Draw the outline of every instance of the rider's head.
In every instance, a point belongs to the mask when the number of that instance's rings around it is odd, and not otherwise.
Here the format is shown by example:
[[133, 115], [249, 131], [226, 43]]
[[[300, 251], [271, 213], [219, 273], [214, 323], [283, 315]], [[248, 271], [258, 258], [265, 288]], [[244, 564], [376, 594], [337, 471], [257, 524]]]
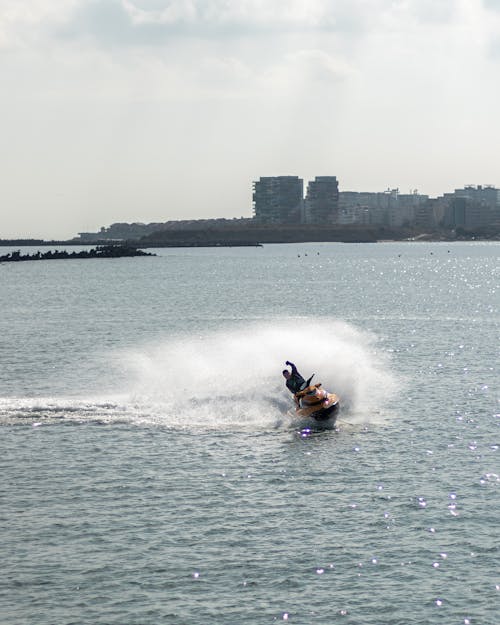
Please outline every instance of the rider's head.
[[286, 369], [285, 368], [282, 372], [283, 376], [287, 379], [289, 379], [291, 375], [289, 371]]

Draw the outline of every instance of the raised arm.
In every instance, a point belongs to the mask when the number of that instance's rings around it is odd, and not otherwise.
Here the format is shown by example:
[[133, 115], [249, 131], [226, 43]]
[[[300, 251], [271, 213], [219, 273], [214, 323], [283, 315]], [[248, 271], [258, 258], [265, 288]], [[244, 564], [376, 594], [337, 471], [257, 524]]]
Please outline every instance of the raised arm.
[[291, 367], [292, 371], [292, 375], [296, 375], [297, 373], [297, 369], [294, 363], [290, 362], [291, 361], [286, 361], [286, 365]]

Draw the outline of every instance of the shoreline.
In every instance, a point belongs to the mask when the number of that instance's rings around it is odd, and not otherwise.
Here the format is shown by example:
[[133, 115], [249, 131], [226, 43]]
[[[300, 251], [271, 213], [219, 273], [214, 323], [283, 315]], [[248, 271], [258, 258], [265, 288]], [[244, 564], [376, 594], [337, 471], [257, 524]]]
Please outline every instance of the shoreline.
[[100, 247], [104, 246], [123, 247], [133, 247], [138, 249], [153, 248], [185, 248], [214, 247], [262, 247], [267, 244], [322, 243], [413, 243], [417, 242], [428, 243], [483, 242], [500, 242], [500, 236], [489, 237], [467, 236], [452, 237], [424, 235], [420, 236], [402, 238], [392, 237], [387, 237], [370, 239], [364, 238], [346, 240], [342, 238], [334, 239], [327, 237], [323, 239], [319, 238], [294, 238], [294, 240], [244, 241], [219, 240], [215, 241], [190, 240], [174, 241], [169, 240], [161, 241], [149, 241], [135, 240], [131, 241], [111, 240], [90, 241], [21, 239], [0, 239], [0, 247]]

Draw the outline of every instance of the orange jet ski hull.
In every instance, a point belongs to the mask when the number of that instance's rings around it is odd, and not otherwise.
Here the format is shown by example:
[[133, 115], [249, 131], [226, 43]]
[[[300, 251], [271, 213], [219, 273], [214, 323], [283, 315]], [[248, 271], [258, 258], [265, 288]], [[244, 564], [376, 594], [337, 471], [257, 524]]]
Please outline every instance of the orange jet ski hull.
[[338, 414], [340, 406], [339, 396], [334, 393], [330, 393], [325, 390], [320, 388], [320, 383], [306, 388], [295, 395], [296, 403], [296, 409], [294, 415], [297, 418], [311, 418], [319, 422], [323, 422], [327, 421], [332, 425], [334, 424]]

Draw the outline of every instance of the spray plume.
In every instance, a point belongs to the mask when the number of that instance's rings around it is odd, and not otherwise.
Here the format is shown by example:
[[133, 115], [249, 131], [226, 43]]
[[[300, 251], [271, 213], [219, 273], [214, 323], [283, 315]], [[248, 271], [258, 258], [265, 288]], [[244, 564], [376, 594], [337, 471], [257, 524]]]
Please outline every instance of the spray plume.
[[314, 382], [321, 382], [326, 389], [340, 396], [344, 414], [353, 422], [371, 421], [380, 413], [396, 388], [396, 381], [389, 368], [388, 355], [377, 348], [375, 336], [342, 322], [329, 320], [287, 320], [242, 327], [194, 337], [170, 339], [124, 354], [131, 379], [131, 402], [138, 411], [167, 426], [210, 429], [229, 428], [264, 428], [277, 423], [291, 406], [291, 396], [285, 388], [281, 372], [287, 360], [293, 361], [305, 378], [315, 373]]

